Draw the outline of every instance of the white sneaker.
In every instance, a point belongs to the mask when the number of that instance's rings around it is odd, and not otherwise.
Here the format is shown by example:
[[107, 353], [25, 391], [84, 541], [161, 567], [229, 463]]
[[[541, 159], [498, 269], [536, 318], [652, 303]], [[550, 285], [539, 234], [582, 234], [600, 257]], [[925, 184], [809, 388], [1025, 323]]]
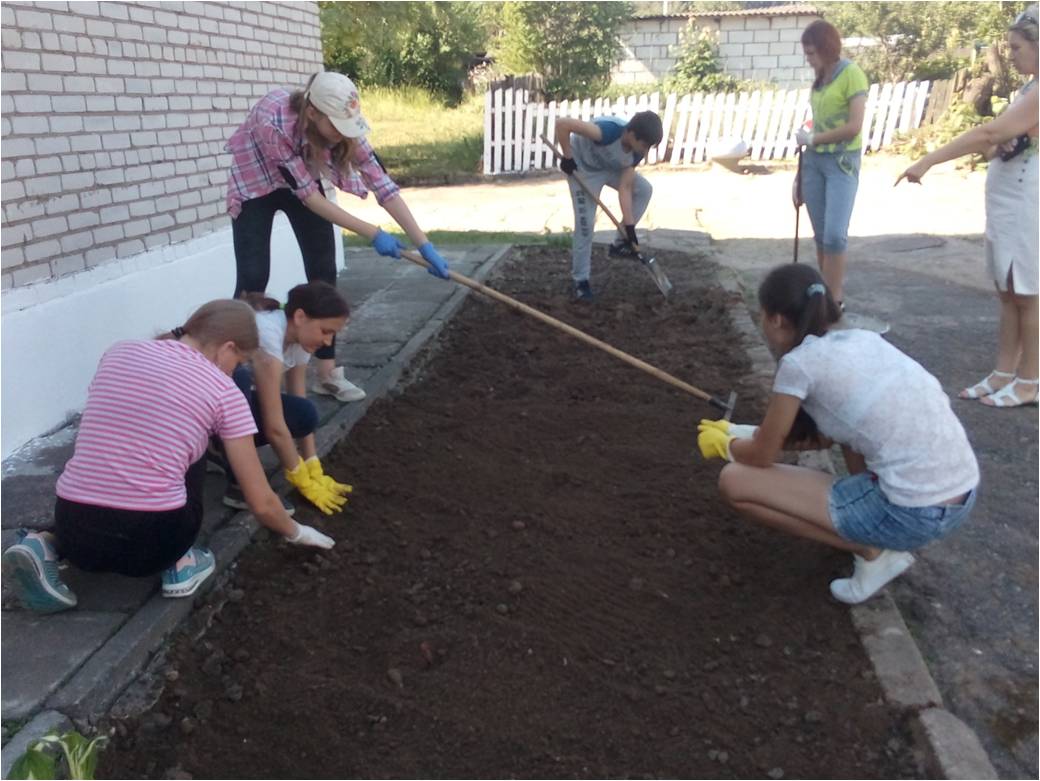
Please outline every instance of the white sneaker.
[[310, 388], [311, 392], [322, 395], [330, 395], [342, 402], [360, 401], [367, 396], [364, 390], [345, 379], [343, 367], [336, 367], [331, 373], [329, 377], [323, 380], [315, 376]]
[[914, 563], [915, 559], [910, 553], [885, 549], [876, 559], [869, 561], [854, 554], [854, 573], [851, 578], [837, 579], [830, 583], [830, 591], [837, 600], [847, 604], [859, 604], [870, 598], [888, 583], [903, 573]]

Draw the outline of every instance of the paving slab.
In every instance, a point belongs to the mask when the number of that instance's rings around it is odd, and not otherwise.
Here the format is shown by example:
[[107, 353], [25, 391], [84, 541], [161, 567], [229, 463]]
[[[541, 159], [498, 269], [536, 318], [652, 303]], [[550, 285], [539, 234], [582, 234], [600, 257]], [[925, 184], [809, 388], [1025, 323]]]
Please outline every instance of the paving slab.
[[40, 616], [21, 611], [5, 611], [0, 644], [2, 648], [2, 711], [4, 719], [23, 719], [38, 711], [50, 694], [58, 689], [86, 660], [92, 656], [127, 618], [125, 613], [101, 613], [77, 610], [49, 616]]

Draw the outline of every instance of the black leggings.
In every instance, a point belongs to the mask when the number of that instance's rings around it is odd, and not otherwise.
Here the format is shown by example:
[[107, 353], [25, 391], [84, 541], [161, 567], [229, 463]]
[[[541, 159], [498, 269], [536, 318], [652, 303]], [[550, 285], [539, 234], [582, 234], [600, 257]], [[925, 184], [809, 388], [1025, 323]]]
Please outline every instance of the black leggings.
[[[335, 234], [333, 224], [311, 211], [289, 188], [279, 188], [264, 196], [243, 202], [241, 212], [232, 222], [234, 247], [236, 262], [236, 285], [234, 297], [238, 298], [243, 292], [265, 292], [269, 280], [271, 261], [271, 238], [274, 215], [280, 210], [285, 213], [295, 234], [302, 256], [307, 281], [323, 281], [336, 285]], [[320, 347], [313, 355], [319, 359], [335, 358], [335, 338], [331, 345]]]
[[55, 533], [58, 553], [80, 569], [91, 572], [112, 572], [134, 577], [151, 575], [169, 568], [190, 549], [200, 531], [203, 514], [202, 492], [205, 475], [205, 456], [190, 467], [185, 476], [187, 499], [185, 506], [173, 510], [156, 512], [116, 509], [79, 503], [58, 497], [55, 509]]

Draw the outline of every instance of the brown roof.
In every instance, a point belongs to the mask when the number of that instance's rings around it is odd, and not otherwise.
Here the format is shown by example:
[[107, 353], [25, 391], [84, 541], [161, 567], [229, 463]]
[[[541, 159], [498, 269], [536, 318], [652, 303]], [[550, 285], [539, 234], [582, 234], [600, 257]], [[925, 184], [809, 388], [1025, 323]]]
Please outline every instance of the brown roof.
[[667, 14], [648, 14], [634, 15], [632, 19], [643, 20], [702, 17], [730, 17], [753, 16], [819, 15], [821, 14], [818, 8], [808, 4], [793, 3], [789, 4], [728, 11], [695, 11]]

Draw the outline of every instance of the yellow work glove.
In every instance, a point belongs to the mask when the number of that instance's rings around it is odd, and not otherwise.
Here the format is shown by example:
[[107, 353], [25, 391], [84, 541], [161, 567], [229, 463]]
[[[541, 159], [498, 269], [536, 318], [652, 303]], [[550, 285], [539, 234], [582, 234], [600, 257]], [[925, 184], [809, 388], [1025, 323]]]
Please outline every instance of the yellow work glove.
[[753, 438], [758, 427], [753, 425], [732, 423], [724, 419], [714, 420], [702, 419], [701, 424], [715, 428], [719, 430], [723, 433], [739, 439], [746, 438]]
[[730, 442], [735, 438], [728, 433], [729, 422], [703, 419], [698, 426], [698, 446], [704, 459], [723, 458], [731, 462]]
[[312, 480], [322, 484], [338, 496], [345, 496], [353, 491], [352, 485], [337, 482], [333, 477], [324, 474], [322, 466], [317, 456], [313, 456], [304, 462], [307, 468], [307, 471]]
[[302, 457], [295, 468], [291, 470], [285, 470], [286, 479], [309, 501], [322, 512], [327, 515], [340, 511], [346, 502], [345, 498], [338, 495], [321, 483], [313, 480]]

